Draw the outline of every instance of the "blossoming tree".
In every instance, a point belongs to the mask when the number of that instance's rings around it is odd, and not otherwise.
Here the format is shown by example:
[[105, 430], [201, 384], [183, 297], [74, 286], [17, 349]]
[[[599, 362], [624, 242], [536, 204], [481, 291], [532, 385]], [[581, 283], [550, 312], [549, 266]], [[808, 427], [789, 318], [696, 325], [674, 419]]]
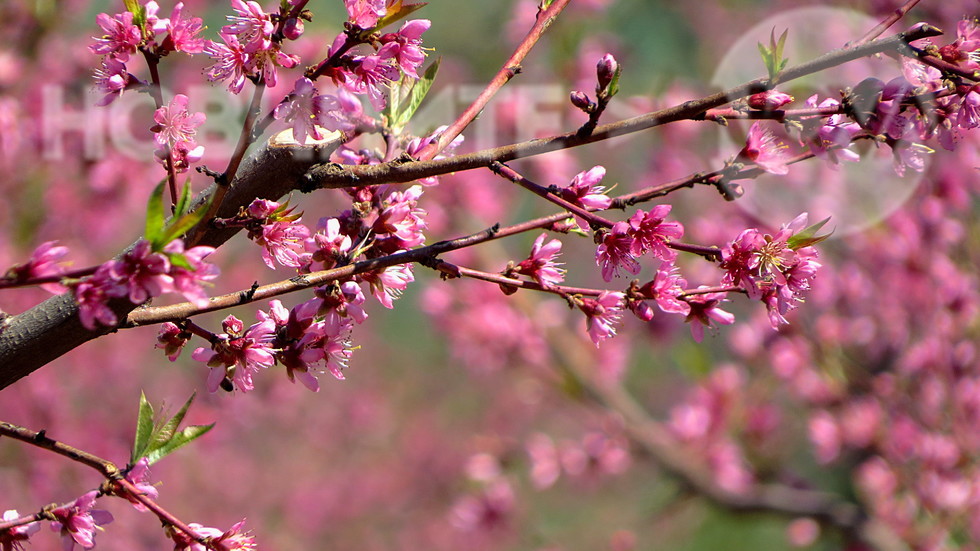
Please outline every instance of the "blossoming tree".
[[[440, 5], [387, 0], [178, 3], [127, 1], [95, 8], [83, 42], [73, 41], [74, 23], [45, 5], [14, 2], [0, 8], [14, 48], [0, 51], [0, 150], [9, 202], [3, 208], [0, 334], [0, 379], [4, 465], [25, 475], [0, 482], [6, 508], [0, 528], [3, 550], [43, 545], [42, 525], [59, 534], [64, 548], [92, 548], [106, 524], [108, 545], [227, 550], [330, 542], [372, 548], [648, 548], [748, 512], [765, 516], [742, 531], [750, 545], [775, 523], [791, 545], [871, 549], [967, 549], [980, 535], [979, 374], [975, 341], [978, 298], [972, 213], [980, 120], [980, 33], [975, 2], [873, 2], [874, 23], [841, 38], [824, 11], [829, 47], [810, 59], [793, 57], [794, 28], [768, 30], [751, 65], [758, 76], [711, 92], [692, 81], [635, 94], [645, 60], [671, 57], [642, 50], [643, 33], [629, 27], [647, 11], [697, 30], [740, 32], [722, 7], [690, 11], [625, 1], [518, 0], [508, 23], [514, 44], [487, 82], [442, 118], [425, 114], [468, 69], [439, 45]], [[524, 130], [540, 88], [520, 88], [523, 77], [551, 78], [572, 73], [556, 107], [565, 126]], [[569, 526], [561, 496], [592, 493], [582, 516], [608, 507], [616, 521]], [[834, 220], [863, 184], [877, 207], [896, 195], [898, 206], [862, 212], [864, 224]], [[66, 107], [65, 89], [84, 73], [94, 74], [95, 92], [77, 112]], [[171, 415], [155, 415], [152, 400], [189, 394], [207, 390]], [[738, 143], [705, 162], [703, 136], [712, 131]], [[614, 22], [606, 34], [580, 38], [602, 14]], [[796, 213], [777, 212], [786, 193], [808, 200]], [[690, 54], [690, 44], [674, 36], [672, 55]], [[840, 86], [827, 75], [858, 63]], [[623, 145], [624, 137], [652, 135], [658, 142]], [[896, 182], [924, 181], [907, 195]], [[419, 344], [445, 335], [442, 350]], [[491, 144], [478, 127], [495, 124]], [[665, 523], [689, 526], [664, 536]]]

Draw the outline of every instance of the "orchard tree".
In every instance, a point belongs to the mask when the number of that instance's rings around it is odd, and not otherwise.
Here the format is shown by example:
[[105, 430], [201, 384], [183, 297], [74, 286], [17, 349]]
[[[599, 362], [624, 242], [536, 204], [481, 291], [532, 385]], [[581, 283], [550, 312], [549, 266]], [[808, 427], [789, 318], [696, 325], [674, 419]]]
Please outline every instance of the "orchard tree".
[[7, 43], [0, 48], [0, 166], [2, 170], [0, 305], [0, 441], [3, 550], [53, 547], [101, 547], [248, 550], [257, 548], [480, 549], [814, 548], [896, 550], [972, 549], [980, 539], [980, 408], [976, 204], [980, 110], [980, 26], [976, 1], [867, 2], [858, 11], [781, 2], [677, 6], [631, 0], [523, 0], [497, 5], [379, 0], [185, 2], [10, 1], [0, 7]]

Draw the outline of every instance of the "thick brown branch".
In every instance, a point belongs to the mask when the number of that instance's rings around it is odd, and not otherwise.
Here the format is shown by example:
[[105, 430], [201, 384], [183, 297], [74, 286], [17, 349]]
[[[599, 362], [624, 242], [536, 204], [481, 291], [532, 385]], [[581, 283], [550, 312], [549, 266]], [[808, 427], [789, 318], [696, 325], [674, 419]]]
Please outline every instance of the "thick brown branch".
[[[0, 389], [5, 388], [33, 371], [88, 341], [114, 331], [114, 327], [90, 331], [82, 326], [78, 316], [78, 307], [70, 292], [47, 300], [23, 313], [5, 318], [0, 326]], [[339, 144], [339, 138], [312, 148], [279, 143], [274, 136], [267, 145], [251, 156], [240, 168], [238, 176], [229, 190], [217, 215], [221, 217], [233, 216], [256, 197], [276, 200], [295, 189], [303, 174], [313, 165], [326, 159]], [[233, 236], [239, 228], [208, 229], [196, 244], [217, 247]], [[122, 321], [136, 306], [121, 298], [109, 304]], [[213, 187], [201, 195], [206, 196], [214, 191]]]

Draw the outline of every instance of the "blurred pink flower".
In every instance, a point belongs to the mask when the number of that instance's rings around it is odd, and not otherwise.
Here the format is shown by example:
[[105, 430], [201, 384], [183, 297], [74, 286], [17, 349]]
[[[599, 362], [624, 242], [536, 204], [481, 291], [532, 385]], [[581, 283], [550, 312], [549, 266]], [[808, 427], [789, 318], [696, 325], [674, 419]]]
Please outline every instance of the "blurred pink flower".
[[[31, 536], [40, 530], [40, 522], [32, 522], [27, 524], [19, 526], [0, 532], [0, 550], [5, 551], [25, 551], [25, 544]], [[11, 521], [16, 520], [21, 517], [16, 510], [8, 510], [3, 513], [2, 521]]]

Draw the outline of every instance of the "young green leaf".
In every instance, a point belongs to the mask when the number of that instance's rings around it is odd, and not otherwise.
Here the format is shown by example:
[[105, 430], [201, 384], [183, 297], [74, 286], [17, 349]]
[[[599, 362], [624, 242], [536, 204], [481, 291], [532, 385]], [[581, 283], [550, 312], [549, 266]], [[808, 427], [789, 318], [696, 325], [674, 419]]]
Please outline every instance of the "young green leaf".
[[166, 179], [163, 179], [153, 190], [147, 204], [146, 221], [144, 233], [144, 239], [151, 243], [153, 251], [160, 251], [166, 243], [161, 241], [164, 235], [165, 215], [163, 200], [163, 193]]
[[154, 427], [153, 418], [153, 410], [152, 406], [147, 400], [144, 393], [141, 391], [136, 433], [130, 461], [132, 465], [143, 456], [150, 443]]
[[208, 425], [195, 425], [187, 427], [178, 432], [163, 445], [152, 450], [146, 455], [148, 464], [152, 465], [164, 457], [205, 434], [213, 428], [216, 424], [212, 423]]
[[813, 245], [823, 241], [832, 235], [833, 231], [827, 234], [820, 236], [815, 235], [830, 219], [830, 217], [805, 228], [787, 239], [787, 245], [794, 250]]
[[182, 192], [175, 207], [175, 214], [178, 216], [185, 214], [189, 208], [192, 197], [191, 182], [189, 177], [183, 187]]
[[194, 211], [181, 215], [176, 215], [167, 225], [165, 229], [162, 233], [162, 238], [163, 244], [161, 248], [175, 239], [183, 235], [199, 223], [205, 216], [213, 199], [213, 194], [203, 203], [197, 207]]
[[416, 112], [432, 87], [441, 63], [441, 58], [438, 58], [429, 66], [419, 80], [415, 82], [409, 91], [408, 96], [408, 100], [394, 121], [391, 127], [397, 131], [404, 127], [409, 122]]

